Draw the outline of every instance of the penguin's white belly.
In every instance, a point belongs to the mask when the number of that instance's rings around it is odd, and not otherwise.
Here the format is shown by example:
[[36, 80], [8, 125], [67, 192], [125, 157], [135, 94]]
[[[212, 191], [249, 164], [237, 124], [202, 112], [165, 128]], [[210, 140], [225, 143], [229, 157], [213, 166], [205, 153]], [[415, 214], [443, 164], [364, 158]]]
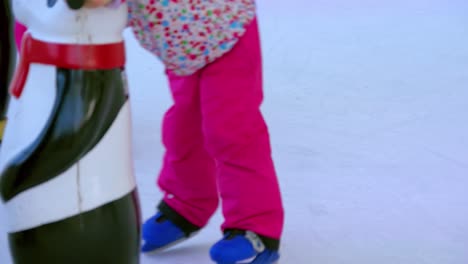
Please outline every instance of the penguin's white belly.
[[15, 100], [13, 109], [9, 113], [9, 120], [5, 130], [4, 140], [2, 144], [0, 155], [0, 169], [3, 170], [5, 163], [15, 156], [33, 142], [37, 137], [39, 132], [42, 131], [51, 113], [56, 96], [56, 67], [47, 65], [35, 64], [31, 64], [28, 77], [27, 77], [22, 96], [17, 100], [12, 97]]

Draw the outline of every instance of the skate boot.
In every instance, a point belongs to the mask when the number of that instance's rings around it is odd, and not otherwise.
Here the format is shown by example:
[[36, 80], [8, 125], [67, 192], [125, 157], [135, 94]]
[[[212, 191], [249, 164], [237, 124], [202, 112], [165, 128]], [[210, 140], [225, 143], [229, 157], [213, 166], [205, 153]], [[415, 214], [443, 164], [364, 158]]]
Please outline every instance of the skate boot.
[[279, 250], [279, 241], [277, 240], [258, 235], [250, 231], [236, 230], [226, 230], [223, 239], [222, 239], [212, 246], [210, 251], [211, 259], [218, 264], [272, 264], [277, 262], [279, 258], [278, 248]]
[[165, 203], [161, 202], [158, 207], [158, 212], [144, 223], [142, 231], [143, 245], [141, 251], [144, 253], [156, 253], [188, 239], [197, 233], [200, 229], [200, 227], [195, 226], [174, 210]]

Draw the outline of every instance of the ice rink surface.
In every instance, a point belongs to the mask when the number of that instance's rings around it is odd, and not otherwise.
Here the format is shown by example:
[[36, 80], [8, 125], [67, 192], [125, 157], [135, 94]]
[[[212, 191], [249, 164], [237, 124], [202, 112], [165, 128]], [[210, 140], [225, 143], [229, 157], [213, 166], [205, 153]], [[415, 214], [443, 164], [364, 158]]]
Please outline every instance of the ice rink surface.
[[[460, 0], [371, 1], [367, 0], [258, 0], [264, 54], [265, 102], [262, 109], [269, 124], [275, 161], [281, 183], [286, 212], [286, 222], [282, 244], [281, 264], [468, 264], [468, 2]], [[135, 167], [144, 218], [153, 214], [161, 194], [154, 184], [160, 166], [163, 150], [160, 141], [161, 116], [171, 103], [162, 66], [154, 57], [139, 47], [130, 32], [125, 32], [128, 39], [128, 74], [133, 110]], [[142, 264], [210, 264], [208, 249], [219, 238], [222, 216], [218, 212], [207, 227], [197, 236], [172, 250], [153, 256], [141, 256]], [[0, 264], [11, 263], [3, 225], [5, 214], [0, 210]]]

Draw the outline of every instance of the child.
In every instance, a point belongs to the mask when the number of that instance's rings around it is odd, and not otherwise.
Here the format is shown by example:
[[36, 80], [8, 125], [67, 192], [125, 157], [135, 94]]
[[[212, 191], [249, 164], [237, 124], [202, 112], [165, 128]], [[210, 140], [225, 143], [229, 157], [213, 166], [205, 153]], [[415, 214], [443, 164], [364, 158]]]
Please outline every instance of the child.
[[[162, 138], [166, 151], [158, 183], [165, 194], [155, 214], [143, 224], [143, 252], [160, 250], [188, 238], [205, 226], [217, 208], [220, 198], [225, 219], [222, 227], [225, 236], [211, 247], [210, 256], [217, 263], [255, 263], [260, 264], [273, 263], [278, 260], [279, 242], [283, 226], [283, 211], [279, 188], [271, 154], [268, 130], [259, 107], [263, 99], [261, 53], [259, 35], [253, 0], [128, 0], [129, 22], [142, 46], [157, 55], [165, 65], [174, 103], [164, 117]], [[101, 0], [104, 5], [110, 1]]]

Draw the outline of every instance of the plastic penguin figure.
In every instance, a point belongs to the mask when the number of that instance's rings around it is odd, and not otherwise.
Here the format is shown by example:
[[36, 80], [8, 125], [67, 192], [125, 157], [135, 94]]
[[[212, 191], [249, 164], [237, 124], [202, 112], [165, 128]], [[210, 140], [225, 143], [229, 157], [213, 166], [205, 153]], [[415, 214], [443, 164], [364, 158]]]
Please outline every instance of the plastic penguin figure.
[[140, 228], [140, 215], [131, 155], [131, 129], [130, 110], [123, 67], [125, 62], [125, 53], [122, 33], [126, 24], [127, 6], [122, 4], [119, 8], [71, 9], [65, 1], [49, 0], [13, 0], [12, 5], [16, 18], [29, 28], [23, 39], [19, 63], [11, 84], [11, 92], [16, 106], [10, 115], [0, 155], [0, 194], [7, 212], [9, 241], [13, 262], [17, 264], [45, 263], [50, 264], [78, 263], [83, 264], [139, 264]]
[[13, 20], [10, 5], [10, 1], [3, 1], [0, 5], [0, 143], [2, 140], [4, 127], [6, 122], [6, 112], [8, 101], [8, 89], [7, 89], [14, 66], [16, 56], [13, 41], [12, 28], [13, 30]]

